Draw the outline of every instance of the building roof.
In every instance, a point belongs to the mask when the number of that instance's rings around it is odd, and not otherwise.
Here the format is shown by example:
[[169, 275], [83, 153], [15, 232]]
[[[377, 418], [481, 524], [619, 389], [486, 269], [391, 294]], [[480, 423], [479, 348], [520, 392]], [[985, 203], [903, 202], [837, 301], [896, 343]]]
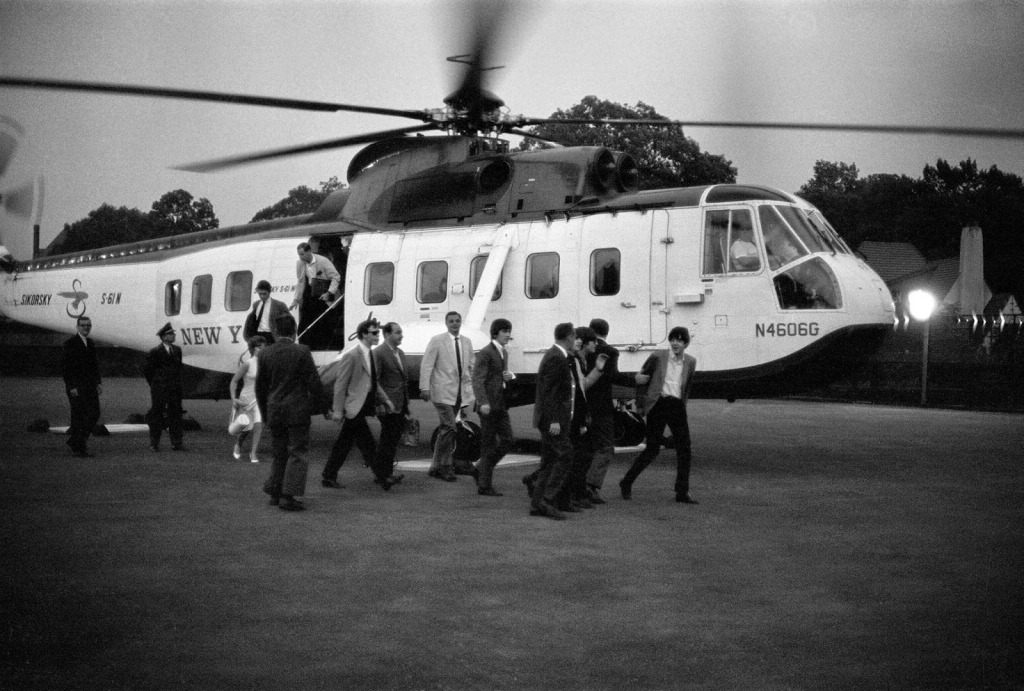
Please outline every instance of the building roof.
[[864, 258], [866, 262], [887, 284], [891, 284], [908, 275], [928, 268], [928, 264], [920, 253], [911, 243], [895, 242], [864, 241], [858, 246], [857, 251]]
[[942, 302], [952, 288], [960, 274], [960, 261], [958, 257], [953, 257], [929, 262], [929, 266], [933, 269], [929, 280], [929, 284], [932, 288], [937, 299]]

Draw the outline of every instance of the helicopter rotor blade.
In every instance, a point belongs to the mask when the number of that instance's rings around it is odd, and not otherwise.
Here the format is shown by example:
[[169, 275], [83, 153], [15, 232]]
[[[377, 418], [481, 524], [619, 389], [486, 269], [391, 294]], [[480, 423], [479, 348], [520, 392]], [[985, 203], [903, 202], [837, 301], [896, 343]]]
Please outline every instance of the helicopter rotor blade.
[[429, 122], [432, 116], [424, 110], [408, 110], [283, 98], [266, 97], [183, 89], [175, 89], [105, 83], [0, 76], [0, 86], [26, 88], [128, 95], [270, 107], [298, 110], [325, 112], [356, 112], [408, 118]]
[[265, 161], [299, 154], [316, 152], [374, 142], [383, 139], [436, 129], [436, 124], [426, 124], [352, 136], [281, 149], [277, 149], [176, 166], [176, 170], [205, 173], [261, 161]]
[[1000, 139], [1024, 139], [1024, 129], [930, 126], [851, 124], [720, 121], [642, 120], [638, 119], [536, 118], [525, 117], [512, 121], [515, 126], [528, 126], [542, 124], [579, 124], [625, 126], [651, 126], [662, 127], [675, 126], [701, 128], [770, 129], [779, 130], [832, 131], [863, 133], [884, 133], [918, 135], [961, 136]]
[[0, 204], [8, 213], [12, 213], [24, 217], [29, 217], [32, 213], [34, 207], [35, 191], [35, 182], [31, 181], [11, 190], [0, 193]]
[[484, 73], [500, 68], [502, 66], [489, 64], [497, 51], [497, 43], [501, 36], [510, 10], [510, 0], [495, 0], [487, 3], [481, 2], [474, 3], [467, 10], [472, 13], [470, 42], [471, 48], [469, 53], [449, 57], [448, 61], [466, 64], [469, 68], [455, 91], [443, 101], [448, 105], [469, 111], [472, 117], [486, 110], [493, 110], [504, 105], [503, 101], [485, 88]]

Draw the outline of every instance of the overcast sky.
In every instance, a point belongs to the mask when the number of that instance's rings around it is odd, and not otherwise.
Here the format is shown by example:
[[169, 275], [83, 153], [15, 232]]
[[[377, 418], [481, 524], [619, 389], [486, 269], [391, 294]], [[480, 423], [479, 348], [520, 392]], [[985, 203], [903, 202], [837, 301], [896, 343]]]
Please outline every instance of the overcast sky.
[[[807, 1], [705, 2], [682, 0], [553, 0], [516, 16], [492, 87], [514, 113], [545, 117], [590, 95], [631, 105], [642, 100], [667, 117], [680, 119], [806, 121], [1024, 128], [1024, 2]], [[440, 107], [461, 76], [460, 67], [443, 58], [469, 49], [458, 37], [459, 10], [440, 2], [263, 1], [149, 2], [138, 0], [43, 2], [1, 1], [0, 6], [0, 74], [99, 81], [252, 94], [409, 109]], [[41, 240], [45, 247], [66, 223], [78, 220], [103, 203], [146, 209], [165, 192], [179, 188], [210, 200], [223, 226], [247, 222], [256, 211], [285, 197], [289, 189], [343, 175], [356, 148], [299, 157], [207, 175], [169, 170], [175, 164], [416, 124], [409, 120], [344, 113], [329, 114], [142, 98], [0, 89], [0, 114], [18, 121], [27, 133], [0, 191], [42, 174], [47, 182]], [[1024, 175], [1024, 143], [958, 138], [686, 129], [705, 151], [726, 156], [738, 169], [740, 182], [768, 184], [793, 192], [811, 177], [816, 159], [855, 163], [863, 174], [900, 173], [919, 178], [924, 165], [973, 158], [980, 164]], [[2, 239], [21, 258], [29, 253], [28, 233]]]

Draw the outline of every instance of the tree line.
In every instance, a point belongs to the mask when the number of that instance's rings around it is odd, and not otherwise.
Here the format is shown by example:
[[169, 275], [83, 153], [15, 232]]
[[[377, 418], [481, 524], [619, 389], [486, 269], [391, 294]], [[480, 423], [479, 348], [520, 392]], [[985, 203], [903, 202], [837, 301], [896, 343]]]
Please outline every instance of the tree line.
[[[811, 178], [795, 193], [817, 206], [854, 249], [865, 240], [911, 242], [928, 260], [958, 256], [960, 231], [965, 225], [979, 224], [984, 232], [986, 278], [994, 291], [1024, 295], [1024, 244], [1020, 229], [1024, 214], [1024, 186], [1020, 177], [993, 167], [982, 171], [971, 158], [954, 166], [939, 158], [935, 165], [926, 165], [920, 178], [891, 174], [860, 175], [855, 163], [816, 161]], [[605, 126], [547, 123], [529, 130], [538, 139], [523, 139], [521, 151], [541, 146], [546, 138], [567, 145], [599, 145], [631, 154], [637, 160], [640, 190], [735, 182], [738, 170], [724, 156], [706, 152], [679, 127]], [[51, 246], [50, 253], [74, 251], [214, 228], [220, 224], [208, 199], [195, 200], [186, 190], [175, 190], [158, 199], [148, 213], [105, 204], [81, 220], [65, 226], [57, 247]], [[313, 188], [303, 185], [291, 189], [285, 198], [256, 212], [251, 222], [312, 213], [334, 191], [345, 186], [335, 176]], [[588, 96], [569, 109], [553, 112], [552, 119], [669, 119], [641, 101], [633, 107]]]

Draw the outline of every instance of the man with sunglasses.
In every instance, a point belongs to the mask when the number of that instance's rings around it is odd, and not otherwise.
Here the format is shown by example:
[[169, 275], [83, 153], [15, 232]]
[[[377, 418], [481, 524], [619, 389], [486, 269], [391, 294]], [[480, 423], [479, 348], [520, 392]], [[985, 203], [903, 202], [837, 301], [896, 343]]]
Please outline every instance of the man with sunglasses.
[[[369, 319], [357, 325], [357, 345], [345, 352], [337, 359], [320, 370], [321, 382], [331, 397], [331, 418], [341, 424], [339, 435], [331, 450], [322, 474], [322, 487], [339, 489], [343, 487], [337, 480], [338, 473], [353, 445], [358, 446], [365, 464], [370, 465], [373, 461], [377, 445], [365, 418], [375, 415], [380, 407], [393, 414], [397, 411], [379, 383], [372, 350], [380, 341], [380, 326], [376, 319]], [[391, 479], [385, 478], [385, 489], [390, 489]]]

